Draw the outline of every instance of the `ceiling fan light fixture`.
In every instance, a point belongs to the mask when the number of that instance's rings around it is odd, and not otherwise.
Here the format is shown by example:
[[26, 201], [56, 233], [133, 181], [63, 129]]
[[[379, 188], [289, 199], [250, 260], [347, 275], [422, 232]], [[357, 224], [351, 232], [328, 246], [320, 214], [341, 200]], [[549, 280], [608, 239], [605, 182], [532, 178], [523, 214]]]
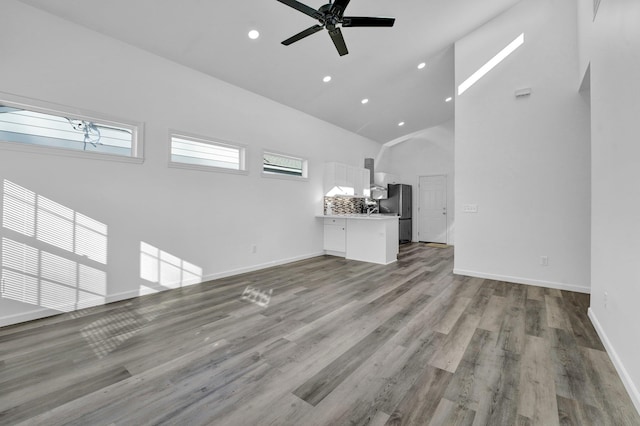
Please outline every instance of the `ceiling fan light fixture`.
[[424, 62], [421, 63], [416, 67], [420, 70], [425, 68], [426, 67], [426, 63]]
[[369, 99], [365, 98], [366, 99], [362, 99], [361, 102], [364, 106], [366, 104], [369, 103]]
[[326, 76], [323, 78], [323, 82], [325, 83], [329, 83], [332, 79], [332, 77], [330, 76]]
[[395, 18], [380, 17], [344, 16], [345, 11], [351, 0], [329, 0], [328, 4], [323, 5], [317, 10], [297, 0], [276, 0], [318, 21], [318, 24], [308, 28], [283, 41], [282, 44], [288, 46], [303, 39], [323, 30], [327, 31], [339, 55], [343, 56], [349, 53], [346, 43], [342, 34], [341, 28], [354, 27], [393, 27], [395, 22]]
[[402, 121], [398, 123], [398, 126], [401, 127], [405, 125], [405, 123], [406, 122]]
[[260, 32], [254, 29], [249, 31], [248, 36], [251, 40], [255, 40], [259, 38], [260, 36]]
[[445, 99], [445, 102], [451, 102], [452, 101], [452, 97], [449, 97]]

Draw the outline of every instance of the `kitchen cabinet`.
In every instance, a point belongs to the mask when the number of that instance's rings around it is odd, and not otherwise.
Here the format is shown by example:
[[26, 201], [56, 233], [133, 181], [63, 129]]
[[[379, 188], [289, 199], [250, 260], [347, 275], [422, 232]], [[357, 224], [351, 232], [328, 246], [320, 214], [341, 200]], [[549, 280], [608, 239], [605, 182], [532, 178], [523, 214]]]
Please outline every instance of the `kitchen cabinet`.
[[350, 187], [354, 188], [354, 193], [353, 195], [357, 196], [361, 196], [362, 191], [361, 187], [361, 183], [358, 178], [358, 169], [354, 167], [348, 166], [347, 169], [347, 181]]
[[333, 180], [336, 185], [341, 186], [349, 186], [349, 168], [346, 164], [336, 163], [332, 163], [334, 171], [333, 172]]
[[362, 197], [370, 196], [370, 174], [369, 170], [363, 168], [359, 169], [355, 177], [356, 181], [355, 195]]
[[398, 236], [398, 221], [397, 217], [388, 217], [387, 219], [381, 220], [349, 220], [346, 236], [346, 259], [362, 261], [386, 265], [396, 261], [399, 249]]
[[[348, 186], [348, 166], [344, 164], [332, 162], [330, 163], [325, 163], [324, 172], [324, 193], [327, 194], [331, 191], [335, 191], [334, 187], [340, 188], [341, 191], [345, 191]], [[333, 195], [346, 195], [345, 193], [339, 192]]]
[[350, 195], [358, 197], [365, 197], [365, 189], [369, 189], [369, 173], [368, 169], [351, 166], [345, 164], [333, 162], [325, 163], [324, 176], [324, 184], [323, 186], [325, 195]]
[[346, 219], [342, 218], [324, 218], [324, 250], [328, 252], [345, 253], [346, 249]]
[[347, 259], [386, 265], [396, 261], [399, 249], [398, 238], [398, 217], [386, 215], [376, 214], [372, 215], [351, 215], [344, 217], [323, 215], [318, 217], [324, 219], [324, 248], [325, 254], [343, 257]]

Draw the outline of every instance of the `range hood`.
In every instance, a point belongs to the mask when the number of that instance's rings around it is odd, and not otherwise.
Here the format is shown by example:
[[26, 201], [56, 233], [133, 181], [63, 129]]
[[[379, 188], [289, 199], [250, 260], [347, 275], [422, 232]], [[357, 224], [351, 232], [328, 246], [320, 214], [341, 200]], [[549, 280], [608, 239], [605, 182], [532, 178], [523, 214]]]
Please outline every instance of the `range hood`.
[[364, 163], [364, 167], [369, 170], [370, 176], [370, 182], [371, 198], [376, 199], [387, 199], [387, 186], [377, 185], [374, 178], [375, 177], [374, 158], [365, 158]]

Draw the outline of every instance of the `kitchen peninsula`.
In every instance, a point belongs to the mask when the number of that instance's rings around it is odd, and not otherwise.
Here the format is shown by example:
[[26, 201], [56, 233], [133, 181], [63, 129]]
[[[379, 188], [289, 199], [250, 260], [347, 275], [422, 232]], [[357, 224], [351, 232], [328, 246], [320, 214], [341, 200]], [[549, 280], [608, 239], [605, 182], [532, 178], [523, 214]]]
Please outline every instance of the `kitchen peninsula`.
[[381, 214], [343, 214], [339, 215], [322, 215], [316, 216], [324, 220], [324, 246], [325, 254], [343, 257], [347, 259], [386, 265], [396, 261], [399, 247], [398, 228], [398, 216]]

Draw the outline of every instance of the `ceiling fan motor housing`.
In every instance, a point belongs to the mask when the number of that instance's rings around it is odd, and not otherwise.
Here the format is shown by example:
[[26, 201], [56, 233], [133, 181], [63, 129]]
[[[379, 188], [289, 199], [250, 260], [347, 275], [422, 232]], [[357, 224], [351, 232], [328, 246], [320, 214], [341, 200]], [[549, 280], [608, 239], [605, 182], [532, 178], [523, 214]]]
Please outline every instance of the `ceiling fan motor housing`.
[[332, 3], [325, 4], [316, 10], [296, 0], [277, 0], [313, 18], [318, 20], [321, 25], [315, 25], [297, 34], [282, 42], [286, 47], [323, 29], [327, 29], [332, 40], [340, 56], [348, 54], [348, 50], [340, 29], [337, 25], [341, 23], [343, 27], [393, 27], [395, 20], [394, 18], [362, 17], [343, 17], [345, 9], [351, 0], [336, 0]]

